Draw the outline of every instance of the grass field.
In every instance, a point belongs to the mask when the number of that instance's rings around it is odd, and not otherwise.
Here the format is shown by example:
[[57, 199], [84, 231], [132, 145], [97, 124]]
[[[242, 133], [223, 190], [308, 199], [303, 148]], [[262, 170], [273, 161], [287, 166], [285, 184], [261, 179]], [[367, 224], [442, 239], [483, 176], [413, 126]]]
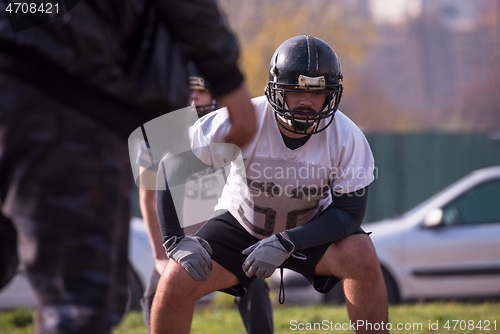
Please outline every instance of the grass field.
[[[390, 307], [390, 323], [392, 327], [391, 333], [500, 333], [500, 302], [469, 303], [445, 302], [423, 303], [394, 306]], [[312, 306], [275, 306], [274, 314], [275, 333], [354, 333], [352, 325], [349, 329], [349, 321], [345, 306], [331, 306], [316, 305]], [[232, 303], [232, 299], [220, 298], [216, 302], [208, 305], [197, 307], [191, 333], [217, 334], [224, 333], [244, 334], [245, 331], [237, 310]], [[20, 309], [15, 311], [0, 312], [0, 334], [31, 334], [33, 330], [32, 317], [32, 311]], [[130, 312], [114, 331], [113, 334], [144, 334], [145, 330], [141, 312]], [[370, 325], [360, 323], [361, 327]], [[375, 327], [381, 324], [370, 324]]]

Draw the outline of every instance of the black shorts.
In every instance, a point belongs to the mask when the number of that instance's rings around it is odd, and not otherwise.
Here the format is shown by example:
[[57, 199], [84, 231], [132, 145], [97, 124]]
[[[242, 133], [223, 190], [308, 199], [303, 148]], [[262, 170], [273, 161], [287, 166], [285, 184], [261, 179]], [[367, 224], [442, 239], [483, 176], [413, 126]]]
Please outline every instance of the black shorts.
[[[247, 277], [242, 268], [242, 264], [246, 260], [247, 256], [242, 254], [243, 250], [251, 246], [260, 240], [246, 231], [233, 216], [232, 214], [226, 211], [208, 220], [206, 224], [194, 234], [208, 241], [212, 248], [213, 252], [212, 259], [234, 274], [239, 280], [240, 284], [221, 291], [237, 296], [243, 296], [251, 283], [255, 280], [256, 276]], [[308, 260], [300, 260], [293, 257], [288, 258], [281, 266], [281, 267], [293, 270], [303, 275], [313, 286], [317, 291], [325, 293], [331, 290], [340, 280], [334, 277], [315, 275], [315, 267], [331, 243], [319, 246], [300, 250], [300, 253], [306, 256]], [[354, 234], [361, 233], [366, 233], [361, 229]]]

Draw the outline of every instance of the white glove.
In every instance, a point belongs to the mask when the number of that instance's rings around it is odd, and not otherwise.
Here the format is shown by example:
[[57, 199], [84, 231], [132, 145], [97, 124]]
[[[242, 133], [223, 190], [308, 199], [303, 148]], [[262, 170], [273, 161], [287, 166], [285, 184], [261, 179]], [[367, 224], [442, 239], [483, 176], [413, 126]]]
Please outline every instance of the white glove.
[[279, 233], [258, 242], [244, 250], [241, 254], [249, 255], [241, 267], [248, 277], [254, 276], [266, 278], [270, 277], [279, 266], [287, 259], [291, 256], [305, 260], [305, 256], [301, 254], [294, 255], [295, 245], [289, 240], [285, 238]]
[[175, 236], [168, 239], [164, 244], [166, 251], [168, 257], [178, 263], [197, 281], [202, 280], [206, 281], [210, 275], [212, 268], [212, 262], [211, 260], [212, 250], [207, 241], [199, 237], [185, 236], [180, 238]]

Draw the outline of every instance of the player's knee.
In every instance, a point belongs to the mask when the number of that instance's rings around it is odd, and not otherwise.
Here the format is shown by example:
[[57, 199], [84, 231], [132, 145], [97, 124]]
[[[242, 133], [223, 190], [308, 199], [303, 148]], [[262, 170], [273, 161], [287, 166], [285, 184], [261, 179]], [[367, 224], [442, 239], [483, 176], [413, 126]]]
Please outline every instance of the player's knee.
[[380, 271], [380, 267], [378, 259], [376, 253], [375, 249], [369, 237], [365, 235], [358, 235], [360, 237], [352, 238], [350, 248], [348, 261], [350, 265], [351, 273], [357, 275], [364, 275], [368, 276], [375, 275]]
[[[161, 295], [163, 299], [167, 299], [172, 302], [177, 301], [196, 300], [195, 293], [196, 295], [197, 286], [196, 282], [189, 274], [186, 270], [176, 263], [169, 264], [158, 282], [156, 294]], [[174, 262], [173, 260], [168, 262]]]

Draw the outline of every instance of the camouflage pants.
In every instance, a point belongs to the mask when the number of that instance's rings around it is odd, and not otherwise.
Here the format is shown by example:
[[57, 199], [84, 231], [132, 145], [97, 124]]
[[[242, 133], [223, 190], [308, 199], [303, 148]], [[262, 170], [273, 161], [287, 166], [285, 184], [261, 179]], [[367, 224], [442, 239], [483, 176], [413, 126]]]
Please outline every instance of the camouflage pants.
[[126, 141], [77, 111], [55, 100], [24, 84], [0, 74], [0, 197], [3, 213], [13, 221], [18, 234], [20, 263], [24, 266], [39, 303], [35, 318], [36, 334], [71, 333], [91, 334], [110, 333], [113, 325], [119, 322], [124, 312], [127, 300], [127, 251], [133, 182]]

